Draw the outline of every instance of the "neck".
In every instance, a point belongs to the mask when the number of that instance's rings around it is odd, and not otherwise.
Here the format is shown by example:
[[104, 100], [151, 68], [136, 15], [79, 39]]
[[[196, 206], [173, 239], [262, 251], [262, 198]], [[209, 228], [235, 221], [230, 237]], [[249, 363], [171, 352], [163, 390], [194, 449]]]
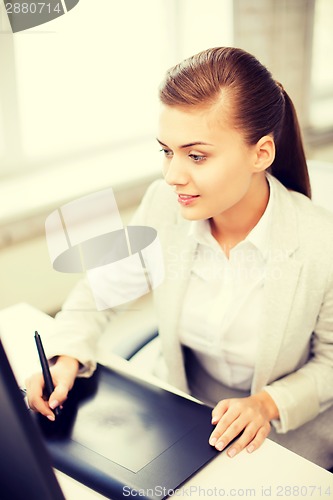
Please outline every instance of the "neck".
[[213, 217], [210, 221], [212, 235], [219, 243], [226, 253], [228, 255], [231, 248], [244, 239], [256, 225], [264, 213], [268, 203], [269, 197], [269, 187], [268, 182], [264, 174], [258, 175], [253, 176], [249, 189], [245, 196], [234, 206], [220, 215]]

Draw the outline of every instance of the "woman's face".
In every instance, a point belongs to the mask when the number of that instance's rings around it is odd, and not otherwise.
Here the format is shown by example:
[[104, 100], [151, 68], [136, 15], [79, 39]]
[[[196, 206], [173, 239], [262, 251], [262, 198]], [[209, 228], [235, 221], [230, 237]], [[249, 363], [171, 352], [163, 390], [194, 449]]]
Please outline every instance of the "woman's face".
[[214, 218], [233, 210], [245, 201], [246, 197], [254, 195], [252, 185], [255, 172], [256, 146], [247, 146], [240, 132], [228, 125], [227, 119], [221, 118], [221, 111], [217, 120], [216, 110], [191, 110], [177, 107], [162, 105], [159, 122], [158, 139], [164, 153], [163, 170], [165, 181], [174, 188], [184, 218], [191, 220]]

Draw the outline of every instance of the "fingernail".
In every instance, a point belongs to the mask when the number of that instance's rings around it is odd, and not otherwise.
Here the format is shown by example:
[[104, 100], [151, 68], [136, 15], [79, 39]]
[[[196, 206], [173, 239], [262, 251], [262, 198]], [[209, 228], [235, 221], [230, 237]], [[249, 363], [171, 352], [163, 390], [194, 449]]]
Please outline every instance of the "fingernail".
[[56, 400], [52, 400], [49, 405], [51, 409], [55, 409], [59, 404], [60, 403]]
[[218, 421], [218, 418], [214, 416], [214, 418], [213, 416], [211, 422], [214, 426]]
[[52, 413], [52, 415], [47, 415], [47, 418], [51, 421], [55, 421], [55, 417]]
[[214, 446], [217, 441], [217, 438], [213, 437], [214, 438], [210, 438], [209, 443], [211, 446]]
[[248, 446], [247, 449], [248, 452], [251, 453], [254, 451], [254, 444], [253, 446], [252, 444]]
[[232, 458], [233, 457], [236, 455], [236, 449], [232, 448], [230, 450], [229, 449], [227, 453], [228, 455], [228, 456]]
[[225, 445], [226, 444], [222, 441], [220, 441], [216, 444], [216, 448], [218, 451], [222, 451], [224, 449]]

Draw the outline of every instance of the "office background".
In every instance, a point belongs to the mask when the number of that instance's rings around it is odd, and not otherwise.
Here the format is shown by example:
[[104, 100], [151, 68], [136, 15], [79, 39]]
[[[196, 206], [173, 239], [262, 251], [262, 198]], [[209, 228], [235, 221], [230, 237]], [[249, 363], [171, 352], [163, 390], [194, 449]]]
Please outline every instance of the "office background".
[[80, 276], [76, 274], [62, 274], [53, 270], [48, 255], [44, 233], [44, 219], [53, 209], [84, 194], [110, 186], [114, 189], [124, 222], [128, 221], [148, 184], [161, 174], [161, 158], [154, 138], [158, 107], [157, 88], [167, 68], [187, 56], [209, 47], [220, 45], [238, 46], [252, 53], [271, 70], [275, 78], [282, 82], [294, 101], [300, 120], [308, 158], [333, 163], [333, 0], [166, 0], [80, 0], [77, 6], [65, 15], [43, 25], [18, 33], [12, 34], [3, 1], [0, 5], [0, 301], [0, 309], [19, 302], [27, 302], [50, 314], [56, 312], [69, 291]]

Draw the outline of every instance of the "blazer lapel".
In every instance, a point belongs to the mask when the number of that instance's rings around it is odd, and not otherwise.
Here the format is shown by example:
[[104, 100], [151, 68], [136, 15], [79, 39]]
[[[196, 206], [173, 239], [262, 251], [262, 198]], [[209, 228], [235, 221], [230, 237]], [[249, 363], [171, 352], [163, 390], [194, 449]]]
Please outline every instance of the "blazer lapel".
[[288, 191], [274, 178], [275, 190], [274, 209], [272, 215], [270, 252], [267, 263], [267, 274], [264, 294], [265, 298], [261, 331], [259, 333], [258, 349], [252, 388], [252, 392], [256, 392], [270, 381], [287, 325], [288, 318], [293, 305], [294, 296], [297, 286], [302, 264], [294, 258], [295, 251], [298, 247], [297, 223], [295, 209]]
[[259, 334], [258, 348], [252, 390], [255, 392], [271, 381], [270, 378], [274, 368], [286, 327], [288, 318], [292, 307], [294, 295], [297, 285], [301, 267], [300, 263], [288, 259], [278, 264], [271, 263], [268, 272], [272, 274], [267, 279], [267, 283], [265, 287], [265, 302], [263, 314], [262, 328]]

